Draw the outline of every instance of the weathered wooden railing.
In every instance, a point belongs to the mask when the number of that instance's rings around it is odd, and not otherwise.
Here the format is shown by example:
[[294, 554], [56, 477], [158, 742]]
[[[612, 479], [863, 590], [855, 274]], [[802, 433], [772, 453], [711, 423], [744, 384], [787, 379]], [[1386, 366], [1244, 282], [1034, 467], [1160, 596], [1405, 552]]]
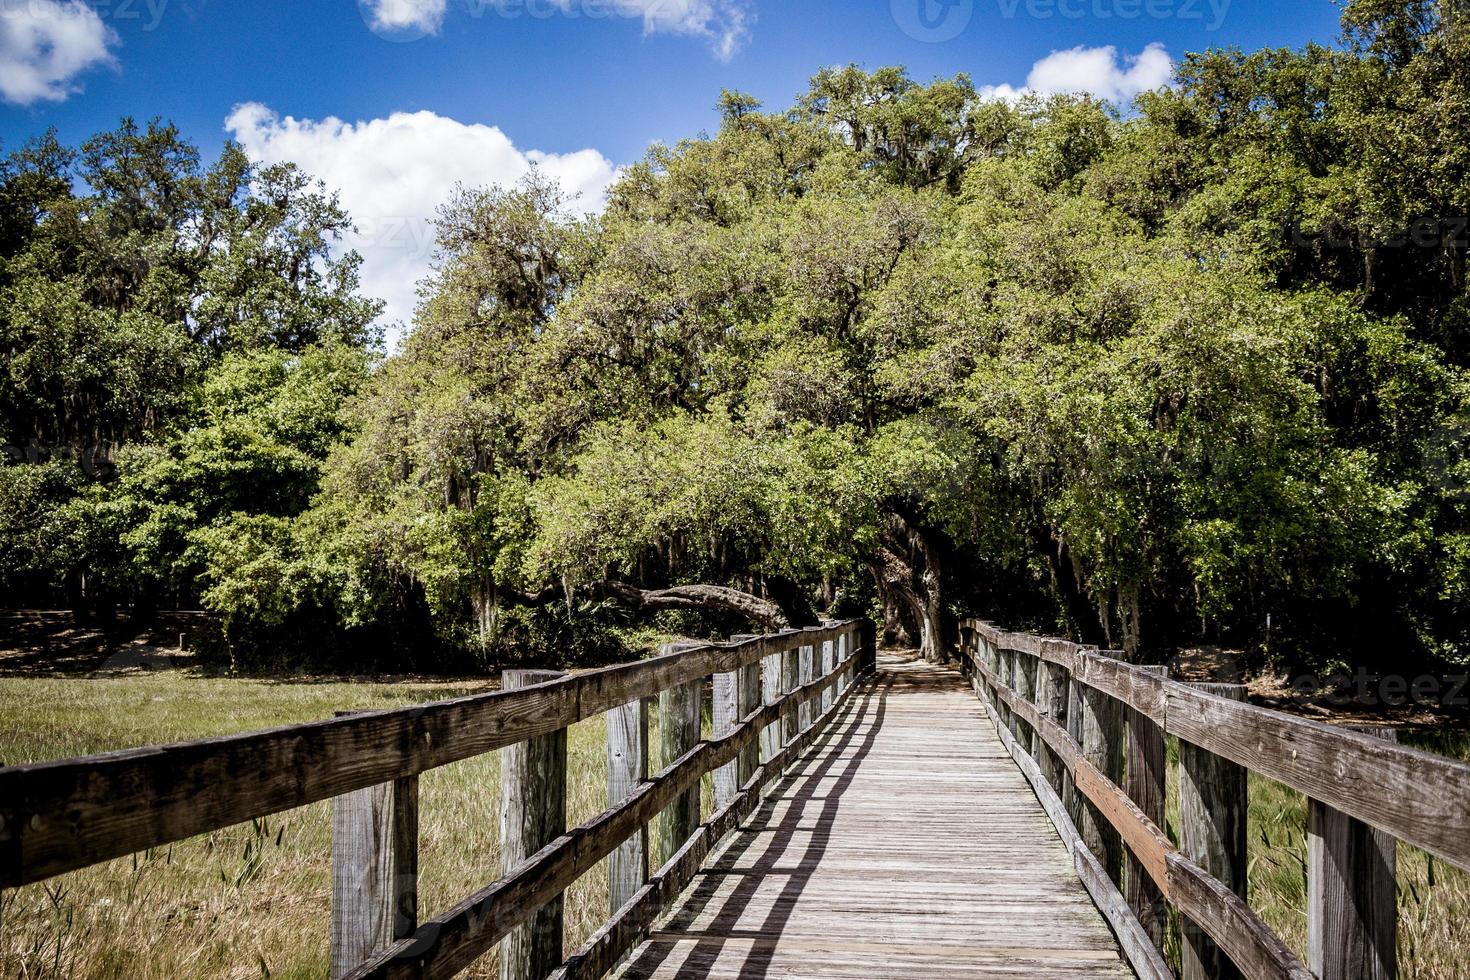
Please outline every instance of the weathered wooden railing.
[[[680, 650], [645, 661], [567, 676], [542, 672], [509, 672], [502, 692], [396, 710], [368, 712], [251, 734], [0, 769], [0, 888], [10, 888], [292, 808], [333, 799], [332, 968], [335, 977], [450, 977], [502, 942], [501, 976], [516, 979], [599, 977], [618, 962], [695, 873], [712, 847], [755, 808], [765, 788], [812, 742], [875, 659], [872, 623], [847, 620], [809, 629]], [[417, 910], [418, 774], [502, 748], [502, 877], [429, 922], [419, 923]], [[567, 727], [602, 713], [608, 719], [609, 809], [571, 831], [565, 825]], [[568, 886], [609, 857], [612, 919], [564, 963], [560, 897]], [[648, 777], [648, 705], [657, 698], [664, 771]], [[715, 813], [700, 824], [699, 781], [715, 772]], [[658, 870], [649, 875], [647, 826], [661, 811]], [[706, 683], [712, 687], [714, 738], [701, 741], [701, 715]]]
[[[1396, 975], [1396, 839], [1411, 843], [1461, 868], [1470, 869], [1470, 765], [1399, 746], [1390, 741], [1242, 703], [1244, 690], [1230, 685], [1189, 685], [1168, 680], [1164, 668], [1132, 665], [1090, 647], [1000, 629], [972, 619], [962, 625], [961, 657], [1004, 742], [1072, 852], [1076, 871], [1113, 927], [1134, 969], [1143, 980], [1172, 977], [1163, 957], [1167, 904], [1182, 914], [1181, 963], [1185, 980], [1244, 977], [1337, 980], [1392, 980]], [[1309, 963], [1303, 964], [1247, 904], [1247, 769], [1304, 793], [1308, 798]], [[1179, 739], [1180, 840], [1176, 844], [1165, 831], [1166, 736]]]

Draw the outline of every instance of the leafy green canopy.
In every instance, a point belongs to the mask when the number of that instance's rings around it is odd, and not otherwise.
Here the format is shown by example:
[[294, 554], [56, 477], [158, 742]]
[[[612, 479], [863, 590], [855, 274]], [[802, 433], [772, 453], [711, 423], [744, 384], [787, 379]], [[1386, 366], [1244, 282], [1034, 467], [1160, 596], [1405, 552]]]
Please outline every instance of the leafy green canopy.
[[[1465, 522], [1466, 215], [1470, 215], [1470, 25], [1427, 0], [1356, 0], [1345, 5], [1343, 46], [1189, 55], [1172, 89], [1143, 94], [1129, 112], [1084, 97], [983, 101], [965, 76], [920, 85], [899, 69], [826, 68], [784, 113], [726, 92], [717, 133], [653, 149], [619, 178], [600, 217], [585, 219], [546, 178], [454, 195], [439, 216], [439, 259], [404, 349], [371, 371], [352, 257], [333, 264], [323, 247], [345, 220], [294, 171], [246, 176], [243, 161], [201, 172], [186, 152], [156, 153], [158, 176], [129, 162], [76, 198], [59, 174], [94, 157], [38, 145], [11, 159], [3, 193], [43, 204], [5, 227], [14, 329], [32, 331], [8, 349], [5, 418], [70, 419], [135, 438], [112, 484], [88, 484], [63, 467], [7, 467], [4, 504], [27, 530], [5, 567], [35, 573], [37, 543], [66, 535], [49, 568], [71, 568], [106, 541], [121, 549], [108, 581], [136, 593], [151, 581], [203, 596], [238, 650], [325, 635], [438, 647], [485, 659], [614, 655], [649, 609], [672, 627], [726, 629], [868, 608], [936, 656], [960, 614], [978, 613], [1155, 656], [1195, 642], [1239, 644], [1272, 655], [1368, 662], [1411, 654], [1463, 660], [1470, 642], [1470, 533]], [[114, 362], [172, 381], [136, 404], [94, 378]], [[86, 357], [64, 356], [32, 321], [85, 339]], [[111, 281], [90, 229], [113, 226]], [[75, 274], [40, 273], [32, 254], [68, 261]], [[66, 223], [68, 209], [118, 217]], [[124, 130], [141, 145], [169, 138]]]

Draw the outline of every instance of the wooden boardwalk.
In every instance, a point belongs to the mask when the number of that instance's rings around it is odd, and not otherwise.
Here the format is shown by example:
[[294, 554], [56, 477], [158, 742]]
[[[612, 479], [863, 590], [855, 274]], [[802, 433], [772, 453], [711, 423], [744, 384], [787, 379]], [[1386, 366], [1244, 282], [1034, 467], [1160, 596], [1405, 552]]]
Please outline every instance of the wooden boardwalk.
[[876, 676], [854, 694], [817, 745], [775, 787], [757, 811], [702, 870], [619, 973], [626, 978], [760, 977], [889, 978], [957, 977], [1098, 978], [1131, 977], [1108, 927], [1075, 873], [1071, 860], [1027, 782], [985, 718], [983, 707], [953, 670], [884, 656]]

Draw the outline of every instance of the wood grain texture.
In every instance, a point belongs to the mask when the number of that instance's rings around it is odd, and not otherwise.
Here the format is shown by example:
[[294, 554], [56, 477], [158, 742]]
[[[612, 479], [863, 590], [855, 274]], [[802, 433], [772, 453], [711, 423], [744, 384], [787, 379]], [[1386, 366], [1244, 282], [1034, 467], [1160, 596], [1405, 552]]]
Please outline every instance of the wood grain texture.
[[[607, 712], [608, 796], [609, 806], [615, 806], [634, 794], [649, 777], [649, 749], [648, 740], [651, 699], [639, 699]], [[646, 823], [609, 855], [609, 897], [610, 913], [614, 913], [646, 884], [649, 872], [649, 835]]]
[[[567, 731], [559, 730], [501, 749], [500, 848], [502, 877], [508, 877], [566, 831], [566, 795]], [[508, 932], [501, 945], [500, 980], [540, 980], [560, 962], [564, 937], [564, 900], [558, 893], [530, 911], [524, 922]], [[505, 689], [514, 690], [558, 680], [562, 675], [551, 671], [507, 670], [502, 677]]]
[[[553, 732], [668, 687], [754, 663], [779, 648], [779, 638], [764, 637], [741, 644], [710, 647], [582, 673], [550, 684], [387, 711], [369, 712], [262, 732], [0, 769], [0, 887], [15, 887], [106, 860], [413, 775]], [[802, 633], [806, 641], [830, 639], [844, 626]]]
[[[1084, 684], [1082, 688], [1082, 754], [1092, 769], [1115, 787], [1123, 782], [1123, 717], [1121, 704], [1107, 694]], [[1098, 813], [1098, 808], [1113, 798], [1111, 793], [1092, 791], [1103, 787], [1083, 783], [1084, 771], [1075, 771], [1080, 791], [1088, 798], [1091, 805], [1084, 807], [1079, 827], [1086, 842], [1105, 867], [1113, 881], [1122, 883], [1123, 852], [1121, 835], [1107, 815]]]
[[[761, 700], [763, 706], [777, 705], [783, 694], [782, 677], [783, 654], [778, 652], [764, 658], [760, 663], [761, 679]], [[765, 764], [778, 753], [782, 745], [782, 723], [779, 719], [775, 724], [763, 728], [759, 737], [759, 762]]]
[[[1303, 980], [1311, 975], [1280, 939], [1274, 935], [1259, 917], [1232, 891], [1182, 855], [1120, 788], [1091, 766], [1070, 734], [1052, 721], [1035, 716], [1034, 720], [1043, 736], [1075, 776], [1076, 798], [1088, 800], [1119, 830], [1133, 854], [1167, 899], [1197, 923], [1249, 977], [1287, 977]], [[999, 684], [1000, 677], [976, 661], [973, 666], [998, 701], [1024, 713], [1028, 708], [1010, 691]], [[1187, 889], [1188, 893], [1176, 898], [1175, 887]]]
[[[1398, 973], [1396, 933], [1397, 923], [1396, 839], [1317, 801], [1309, 800], [1307, 833], [1308, 855], [1308, 966], [1316, 976], [1338, 980], [1396, 980]], [[1391, 742], [1397, 738], [1393, 730], [1366, 733]]]
[[792, 705], [815, 698], [836, 681], [836, 677], [821, 679], [787, 694], [781, 703], [763, 708], [725, 738], [699, 744], [639, 787], [631, 796], [584, 824], [557, 838], [512, 873], [469, 896], [438, 917], [422, 924], [413, 936], [386, 949], [349, 975], [351, 979], [450, 977], [471, 964], [553, 897], [558, 895], [693, 786], [696, 790], [703, 775], [735, 758], [743, 747], [753, 742], [763, 726], [774, 723]]
[[[702, 683], [696, 682], [665, 689], [659, 696], [659, 728], [662, 760], [678, 760], [700, 743]], [[700, 802], [699, 789], [696, 783], [681, 792], [664, 812], [658, 826], [656, 862], [661, 864], [680, 849], [700, 823]]]
[[778, 751], [777, 755], [758, 767], [736, 798], [725, 808], [716, 812], [669, 862], [659, 869], [649, 883], [551, 976], [550, 980], [592, 980], [603, 976], [647, 935], [649, 928], [693, 878], [717, 843], [735, 829], [759, 807], [764, 791], [782, 777], [787, 767], [821, 737], [826, 727], [839, 717], [856, 684], [870, 672], [864, 667], [837, 696], [832, 711], [817, 720], [815, 724]]
[[[1141, 711], [1171, 734], [1325, 803], [1346, 814], [1430, 852], [1463, 869], [1470, 870], [1470, 763], [1389, 743], [1341, 728], [1260, 707], [1224, 700], [1105, 657], [1088, 648], [1070, 645], [1089, 684]], [[975, 619], [963, 624], [984, 642], [1034, 646], [1045, 659], [1068, 647], [1064, 641], [1028, 640]]]
[[[1166, 801], [1167, 747], [1163, 729], [1145, 713], [1131, 707], [1126, 711], [1127, 729], [1125, 791], [1148, 819], [1161, 828], [1165, 823]], [[1164, 949], [1168, 922], [1166, 901], [1156, 882], [1156, 874], [1143, 867], [1131, 849], [1126, 862], [1125, 893], [1128, 901], [1157, 948]], [[1167, 668], [1161, 665], [1139, 668], [1162, 677], [1167, 676]]]
[[[1038, 762], [1024, 752], [1004, 728], [996, 724], [996, 731], [1022, 772], [1027, 777], [1059, 836], [1072, 854], [1074, 867], [1081, 881], [1108, 922], [1135, 974], [1142, 980], [1174, 980], [1161, 951], [1099, 861], [1086, 845], [1053, 786], [1046, 778]], [[1044, 667], [1063, 670], [1056, 665], [1044, 663]]]
[[[738, 673], [726, 672], [713, 675], [711, 684], [712, 718], [712, 731], [715, 737], [726, 735], [738, 724], [741, 718], [738, 700]], [[714, 806], [721, 808], [734, 798], [741, 784], [737, 771], [738, 763], [734, 759], [714, 771]]]
[[1251, 980], [1314, 980], [1313, 975], [1290, 950], [1252, 911], [1246, 902], [1216, 879], [1178, 853], [1169, 855], [1169, 893], [1171, 900], [1182, 913], [1203, 928], [1227, 955], [1230, 961]]
[[[1246, 894], [1248, 859], [1246, 831], [1248, 782], [1246, 769], [1196, 746], [1181, 742], [1179, 749], [1180, 852], [1225, 888], [1243, 898]], [[1204, 928], [1187, 920], [1182, 924], [1182, 980], [1235, 980], [1243, 975]], [[1243, 685], [1211, 684], [1206, 693], [1243, 702], [1247, 693]]]
[[1060, 842], [1026, 780], [985, 722], [981, 707], [952, 670], [886, 656], [876, 680], [856, 688], [835, 722], [793, 766], [725, 847], [713, 855], [618, 975], [628, 977], [988, 978], [992, 977], [1121, 978], [1132, 976], [1106, 923], [1075, 873], [1072, 853]]
[[331, 976], [343, 977], [377, 951], [413, 933], [417, 926], [418, 880], [418, 779], [412, 777], [354, 792], [332, 800], [332, 849]]

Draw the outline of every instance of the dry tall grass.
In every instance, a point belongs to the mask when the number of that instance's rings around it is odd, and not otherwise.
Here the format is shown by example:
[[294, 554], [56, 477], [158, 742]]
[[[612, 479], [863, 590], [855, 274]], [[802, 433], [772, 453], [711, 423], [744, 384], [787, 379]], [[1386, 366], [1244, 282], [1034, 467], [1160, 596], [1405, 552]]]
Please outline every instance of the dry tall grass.
[[[330, 803], [321, 803], [63, 876], [0, 896], [0, 977], [41, 978], [317, 978], [327, 974], [330, 882]], [[389, 707], [485, 690], [486, 684], [302, 684], [199, 678], [176, 672], [112, 679], [0, 678], [0, 759], [15, 764], [262, 728], [328, 717], [339, 710]], [[499, 757], [494, 753], [427, 773], [421, 779], [421, 908], [430, 917], [499, 876]], [[574, 726], [569, 735], [569, 821], [575, 826], [606, 808], [605, 731], [601, 718]], [[568, 890], [566, 907], [567, 941], [572, 949], [607, 919], [606, 870], [601, 865]], [[468, 976], [495, 977], [499, 966], [492, 952]]]
[[[1399, 976], [1407, 980], [1470, 980], [1470, 875], [1402, 842], [1397, 848], [1399, 922], [1398, 929]], [[1248, 836], [1249, 851], [1248, 902], [1264, 921], [1305, 960], [1307, 947], [1307, 802], [1303, 794], [1251, 773], [1249, 785]], [[1470, 758], [1470, 738], [1459, 736], [1418, 736], [1404, 735], [1404, 742], [1461, 758]], [[1178, 841], [1177, 747], [1171, 739], [1169, 767], [1169, 823], [1173, 839]], [[1177, 942], [1171, 942], [1170, 954], [1177, 964]]]

